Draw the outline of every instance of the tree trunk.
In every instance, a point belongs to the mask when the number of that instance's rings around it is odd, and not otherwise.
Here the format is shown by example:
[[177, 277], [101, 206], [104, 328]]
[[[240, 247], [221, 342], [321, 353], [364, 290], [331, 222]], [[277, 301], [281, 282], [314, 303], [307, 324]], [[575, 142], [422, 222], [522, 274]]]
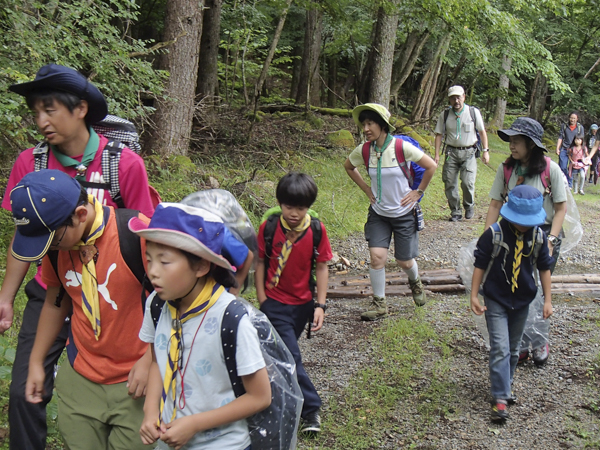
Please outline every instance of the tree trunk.
[[529, 105], [529, 116], [542, 124], [543, 116], [546, 106], [548, 87], [547, 80], [540, 70], [536, 75], [532, 89]]
[[415, 122], [428, 119], [431, 115], [431, 109], [435, 96], [436, 89], [443, 58], [448, 50], [452, 35], [448, 33], [440, 40], [432, 61], [421, 82], [417, 98], [413, 107], [412, 115], [411, 119]]
[[302, 47], [298, 45], [299, 46], [294, 47], [291, 55], [295, 57], [293, 62], [292, 69], [292, 77], [290, 89], [290, 99], [296, 99], [297, 95], [300, 76], [301, 67], [302, 63], [301, 57], [303, 52]]
[[174, 40], [175, 42], [161, 58], [161, 68], [170, 72], [165, 88], [166, 99], [159, 101], [153, 119], [156, 126], [153, 133], [152, 150], [162, 155], [168, 155], [173, 154], [186, 155], [189, 148], [195, 104], [195, 95], [197, 83], [199, 54], [202, 31], [202, 18], [203, 2], [195, 0], [169, 0], [165, 20], [164, 41]]
[[295, 100], [297, 104], [303, 104], [310, 105], [315, 98], [315, 93], [318, 93], [318, 76], [319, 72], [318, 68], [318, 64], [320, 56], [322, 39], [323, 15], [321, 8], [317, 7], [306, 10], [306, 18], [304, 44], [299, 80], [298, 89]]
[[426, 29], [424, 32], [414, 31], [409, 34], [405, 43], [393, 67], [392, 74], [391, 96], [396, 97], [401, 87], [412, 72], [425, 44], [430, 36], [430, 32]]
[[368, 69], [369, 77], [364, 81], [368, 84], [366, 96], [362, 101], [367, 102], [379, 103], [387, 108], [389, 107], [391, 81], [396, 34], [398, 23], [398, 14], [388, 14], [383, 7], [379, 7], [372, 46], [368, 62], [369, 66]]
[[220, 39], [221, 7], [223, 0], [205, 0], [206, 5], [203, 20], [198, 69], [198, 79], [196, 92], [200, 98], [216, 96], [218, 83], [218, 55]]
[[335, 92], [337, 80], [337, 74], [338, 62], [336, 57], [330, 57], [328, 63], [328, 78], [327, 82], [328, 86], [327, 97], [327, 107], [331, 108], [335, 108], [336, 104], [336, 97]]
[[499, 91], [500, 95], [497, 97], [496, 106], [494, 117], [491, 124], [499, 129], [503, 128], [505, 114], [507, 103], [507, 97], [509, 85], [509, 80], [508, 73], [511, 69], [512, 59], [507, 55], [503, 55], [502, 66], [503, 72], [500, 76], [499, 81]]

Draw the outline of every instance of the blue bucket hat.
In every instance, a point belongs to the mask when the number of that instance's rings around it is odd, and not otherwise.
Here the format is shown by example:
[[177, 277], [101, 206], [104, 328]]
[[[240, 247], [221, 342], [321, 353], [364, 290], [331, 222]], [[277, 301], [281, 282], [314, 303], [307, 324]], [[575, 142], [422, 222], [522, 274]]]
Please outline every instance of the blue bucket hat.
[[510, 136], [521, 135], [529, 137], [535, 144], [539, 148], [546, 152], [547, 150], [541, 141], [543, 136], [544, 130], [540, 123], [535, 120], [528, 117], [520, 117], [515, 120], [509, 129], [503, 130], [498, 130], [497, 134], [503, 141], [508, 142], [510, 141]]
[[16, 259], [29, 262], [38, 260], [46, 254], [52, 242], [56, 230], [61, 227], [72, 214], [78, 205], [81, 191], [81, 185], [67, 174], [58, 170], [42, 170], [27, 174], [21, 180], [10, 192], [10, 202], [16, 230], [11, 252]]
[[87, 78], [77, 71], [71, 68], [55, 64], [48, 64], [39, 69], [33, 81], [10, 85], [9, 90], [23, 96], [27, 96], [32, 92], [39, 90], [53, 90], [66, 92], [74, 95], [83, 100], [86, 100], [88, 104], [87, 123], [94, 124], [104, 119], [108, 112], [108, 108], [107, 103], [103, 95], [96, 86], [89, 82]]
[[539, 190], [531, 186], [525, 185], [518, 185], [509, 192], [508, 197], [508, 202], [502, 206], [500, 213], [501, 217], [514, 224], [529, 227], [538, 226], [544, 224], [546, 217], [546, 213], [543, 207], [543, 195]]
[[590, 127], [591, 130], [598, 130], [599, 128], [599, 126], [598, 125], [594, 123], [594, 125], [593, 123]]
[[222, 220], [211, 212], [186, 205], [175, 203], [159, 203], [149, 224], [146, 224], [137, 217], [130, 219], [129, 225], [130, 230], [149, 241], [172, 247], [188, 252], [217, 265], [229, 270], [233, 270], [229, 262], [220, 254], [224, 236], [224, 225]]

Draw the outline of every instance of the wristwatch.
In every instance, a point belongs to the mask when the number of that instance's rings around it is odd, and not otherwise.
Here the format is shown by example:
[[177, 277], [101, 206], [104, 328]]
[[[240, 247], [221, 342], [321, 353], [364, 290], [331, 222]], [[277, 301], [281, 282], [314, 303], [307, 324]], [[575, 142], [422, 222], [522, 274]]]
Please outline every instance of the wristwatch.
[[326, 304], [316, 303], [315, 304], [315, 308], [319, 308], [323, 309], [324, 313], [328, 308]]
[[487, 148], [481, 150], [484, 152], [488, 152], [490, 150]]
[[425, 191], [421, 189], [417, 189], [417, 192], [422, 196], [424, 195]]
[[559, 242], [559, 238], [553, 235], [549, 235], [548, 237], [548, 241], [554, 246]]

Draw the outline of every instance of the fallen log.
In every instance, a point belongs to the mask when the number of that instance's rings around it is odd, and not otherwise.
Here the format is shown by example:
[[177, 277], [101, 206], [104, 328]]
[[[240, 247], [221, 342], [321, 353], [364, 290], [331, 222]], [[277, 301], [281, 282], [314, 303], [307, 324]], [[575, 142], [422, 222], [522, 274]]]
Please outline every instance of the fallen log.
[[[373, 295], [370, 284], [369, 286], [339, 287], [329, 289], [327, 295], [328, 298], [365, 298]], [[465, 292], [464, 286], [459, 284], [450, 284], [446, 285], [435, 285], [429, 286], [424, 289], [431, 292], [448, 293], [458, 293]], [[394, 285], [386, 288], [386, 296], [406, 296], [411, 295], [411, 291], [407, 285]]]

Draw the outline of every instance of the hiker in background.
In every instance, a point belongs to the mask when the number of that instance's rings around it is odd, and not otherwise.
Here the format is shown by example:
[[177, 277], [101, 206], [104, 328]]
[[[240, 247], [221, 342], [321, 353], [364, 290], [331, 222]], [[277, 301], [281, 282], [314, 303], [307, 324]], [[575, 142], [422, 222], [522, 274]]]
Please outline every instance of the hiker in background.
[[[37, 127], [51, 148], [47, 155], [47, 168], [59, 170], [83, 182], [103, 182], [102, 153], [109, 140], [96, 133], [91, 126], [100, 121], [107, 115], [107, 103], [101, 92], [82, 75], [73, 69], [58, 65], [50, 64], [41, 68], [33, 81], [10, 86], [10, 90], [25, 97], [28, 105], [34, 113]], [[46, 406], [52, 396], [54, 381], [54, 367], [65, 346], [68, 333], [67, 323], [62, 329], [45, 362], [46, 377], [45, 394], [41, 403], [34, 404], [27, 402], [24, 395], [30, 354], [36, 332], [38, 320], [46, 295], [46, 286], [41, 279], [41, 266], [38, 265], [38, 273], [24, 288], [28, 301], [24, 310], [12, 372], [9, 406], [10, 449], [43, 450], [46, 446]], [[138, 210], [150, 217], [154, 210], [150, 195], [144, 162], [139, 155], [126, 148], [122, 150], [119, 167], [120, 191], [125, 207]], [[0, 334], [12, 326], [13, 319], [13, 305], [16, 294], [33, 260], [25, 261], [16, 260], [8, 250], [5, 277], [0, 293]], [[33, 147], [20, 153], [13, 166], [1, 206], [8, 211], [12, 210], [9, 194], [25, 175], [35, 170], [36, 160]], [[129, 377], [129, 393], [135, 398], [141, 396], [145, 388], [147, 369], [150, 363], [150, 359], [135, 366]], [[88, 192], [93, 189], [104, 205], [116, 206], [107, 189], [89, 188]]]
[[458, 180], [460, 176], [463, 199], [462, 203], [465, 210], [465, 219], [471, 219], [474, 214], [474, 203], [479, 137], [481, 141], [481, 159], [486, 165], [489, 161], [488, 140], [484, 122], [479, 109], [465, 104], [465, 92], [462, 86], [451, 86], [448, 91], [448, 97], [450, 108], [441, 112], [435, 128], [435, 163], [439, 164], [443, 136], [445, 136], [445, 158], [442, 173], [446, 196], [450, 210], [450, 221], [458, 221], [463, 219], [458, 186]]
[[559, 157], [559, 167], [567, 178], [569, 187], [572, 188], [572, 178], [570, 177], [568, 165], [569, 165], [568, 150], [573, 144], [574, 138], [577, 136], [584, 136], [585, 133], [584, 128], [578, 121], [578, 113], [574, 111], [569, 116], [569, 121], [568, 125], [563, 124], [560, 131], [556, 147], [556, 153]]
[[369, 200], [368, 218], [364, 229], [370, 252], [370, 278], [373, 291], [373, 299], [368, 309], [361, 315], [361, 319], [367, 321], [379, 319], [387, 315], [387, 305], [385, 295], [385, 266], [391, 241], [393, 234], [395, 245], [394, 255], [399, 266], [407, 275], [414, 302], [418, 306], [423, 306], [427, 301], [415, 259], [418, 255], [418, 218], [415, 214], [415, 206], [424, 193], [435, 172], [437, 165], [432, 159], [412, 144], [404, 142], [401, 146], [409, 170], [411, 160], [425, 169], [421, 182], [416, 191], [411, 188], [407, 174], [399, 163], [396, 151], [397, 139], [390, 134], [396, 128], [389, 122], [390, 113], [383, 105], [369, 103], [354, 108], [353, 117], [356, 124], [362, 129], [369, 144], [368, 173], [371, 180], [370, 187], [356, 168], [366, 163], [363, 157], [363, 144], [356, 147], [345, 161], [344, 166], [349, 176], [361, 189]]
[[[515, 186], [523, 184], [535, 187], [543, 196], [543, 206], [546, 213], [545, 221], [540, 227], [546, 234], [550, 253], [554, 260], [550, 266], [551, 273], [553, 272], [560, 253], [561, 240], [564, 236], [562, 228], [566, 213], [567, 191], [565, 187], [564, 175], [558, 165], [545, 155], [546, 149], [542, 143], [542, 139], [544, 130], [538, 122], [531, 118], [523, 117], [515, 120], [508, 130], [498, 130], [498, 135], [504, 142], [509, 142], [511, 155], [498, 169], [490, 193], [491, 200], [489, 206], [485, 224], [486, 229], [498, 220], [502, 206], [506, 200], [508, 194]], [[546, 343], [544, 347], [533, 348], [533, 361], [538, 365], [546, 364], [549, 354], [549, 347]], [[520, 356], [521, 360], [528, 359], [530, 342], [524, 342]]]
[[[321, 237], [318, 247], [314, 246], [312, 219], [308, 211], [317, 198], [318, 188], [311, 176], [302, 173], [290, 172], [279, 180], [276, 190], [276, 197], [281, 209], [274, 234], [270, 237], [265, 234], [269, 219], [260, 226], [258, 236], [259, 258], [255, 274], [257, 298], [260, 304], [260, 309], [268, 318], [290, 351], [295, 360], [298, 380], [304, 399], [301, 416], [300, 432], [307, 434], [315, 434], [321, 431], [320, 411], [322, 402], [303, 365], [298, 340], [308, 322], [310, 331], [317, 331], [322, 328], [325, 316], [328, 281], [328, 271], [327, 262], [332, 259], [332, 252], [324, 225], [320, 223]], [[312, 276], [316, 277], [316, 303], [314, 299], [313, 284]], [[266, 248], [269, 240], [270, 251], [269, 255]]]
[[246, 314], [239, 320], [235, 351], [237, 368], [246, 392], [236, 399], [223, 356], [221, 333], [217, 332], [227, 307], [236, 297], [225, 290], [236, 284], [229, 262], [220, 254], [225, 228], [221, 219], [209, 212], [181, 204], [161, 203], [149, 224], [134, 217], [129, 224], [131, 230], [146, 240], [147, 273], [156, 293], [165, 303], [155, 327], [151, 309], [151, 297], [147, 301], [143, 324], [139, 334], [141, 340], [151, 344], [153, 358], [140, 433], [143, 444], [153, 444], [159, 439], [170, 448], [203, 449], [248, 449], [251, 445], [248, 427], [245, 418], [268, 407], [271, 401], [271, 388], [256, 330]]
[[[545, 222], [546, 214], [543, 207], [543, 196], [535, 187], [524, 185], [515, 187], [508, 195], [508, 202], [502, 206], [500, 212], [502, 219], [494, 228], [501, 232], [502, 240], [505, 246], [496, 257], [492, 259], [494, 247], [493, 228], [487, 228], [477, 242], [471, 290], [471, 309], [477, 316], [485, 313], [490, 345], [489, 360], [490, 382], [492, 401], [491, 421], [502, 422], [508, 419], [507, 404], [516, 402], [511, 389], [515, 371], [519, 358], [519, 349], [529, 310], [529, 304], [535, 299], [538, 290], [534, 272], [538, 269], [544, 296], [543, 318], [547, 319], [552, 315], [550, 267], [552, 263], [545, 233], [538, 234], [538, 226]], [[483, 281], [484, 307], [479, 303], [478, 292]], [[537, 256], [534, 246], [539, 245]]]
[[588, 137], [588, 143], [587, 147], [589, 151], [589, 157], [590, 169], [589, 182], [591, 183], [593, 178], [594, 185], [596, 185], [600, 174], [600, 160], [599, 156], [598, 149], [600, 143], [600, 139], [596, 138], [596, 134], [598, 129], [598, 125], [594, 124], [590, 127], [590, 133], [593, 133], [594, 139]]
[[587, 166], [586, 162], [588, 159], [588, 150], [583, 144], [583, 136], [577, 136], [574, 138], [573, 145], [568, 149], [569, 167], [569, 173], [573, 181], [573, 193], [578, 193], [584, 196], [584, 192], [583, 188], [585, 183], [585, 171]]

